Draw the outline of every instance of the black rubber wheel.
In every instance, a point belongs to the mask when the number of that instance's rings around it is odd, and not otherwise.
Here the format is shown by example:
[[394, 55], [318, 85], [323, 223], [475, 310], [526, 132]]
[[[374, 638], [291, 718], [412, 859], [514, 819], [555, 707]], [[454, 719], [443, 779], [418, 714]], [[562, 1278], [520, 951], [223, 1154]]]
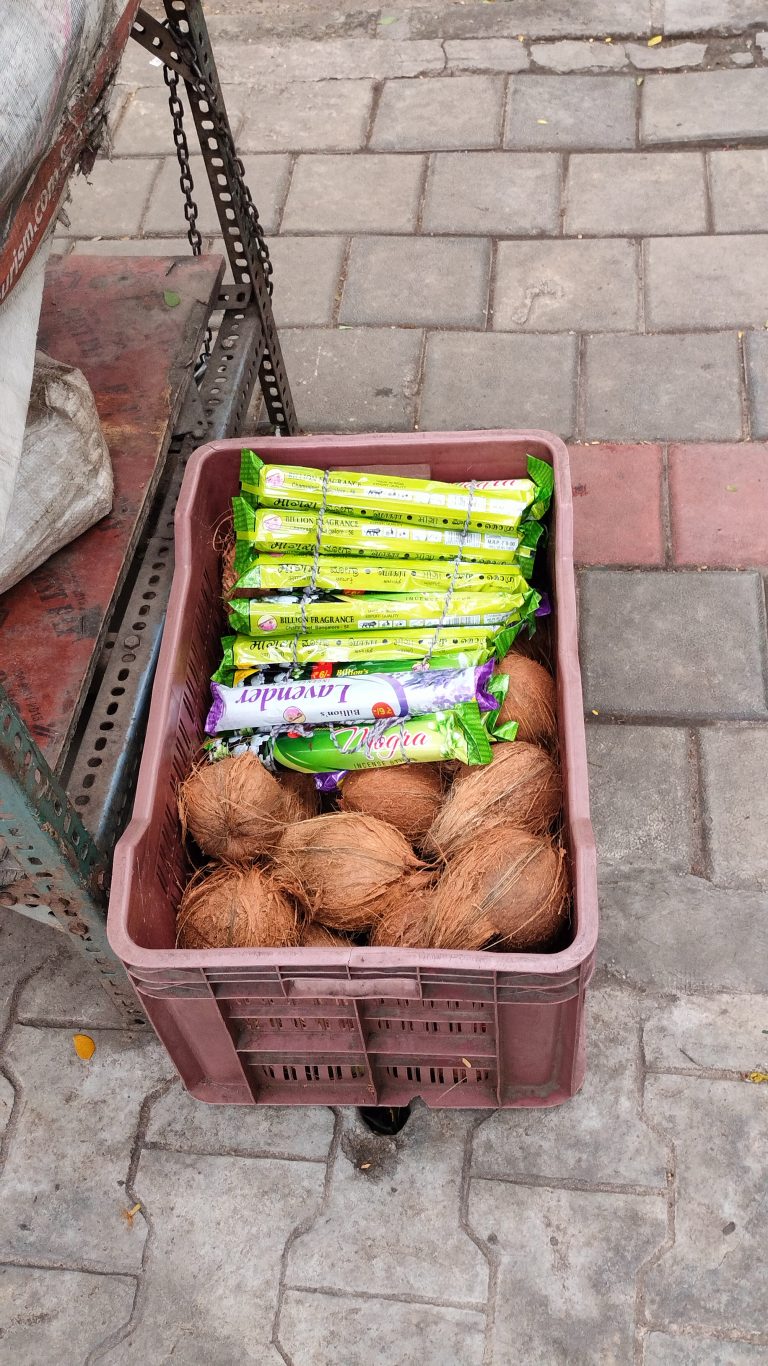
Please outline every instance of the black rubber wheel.
[[410, 1105], [403, 1107], [358, 1107], [358, 1113], [362, 1121], [371, 1132], [380, 1136], [393, 1136], [402, 1130], [410, 1117], [411, 1107]]

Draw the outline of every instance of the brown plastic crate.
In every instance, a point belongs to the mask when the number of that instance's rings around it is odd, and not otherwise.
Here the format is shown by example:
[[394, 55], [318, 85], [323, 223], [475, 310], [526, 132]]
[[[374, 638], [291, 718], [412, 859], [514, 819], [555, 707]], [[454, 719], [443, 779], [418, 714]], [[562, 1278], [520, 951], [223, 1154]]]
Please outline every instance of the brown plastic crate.
[[[568, 454], [562, 442], [547, 433], [500, 431], [225, 441], [202, 447], [190, 460], [176, 514], [176, 565], [132, 820], [115, 853], [108, 936], [187, 1089], [211, 1103], [333, 1104], [403, 1106], [419, 1095], [429, 1106], [466, 1107], [540, 1106], [560, 1103], [578, 1091], [584, 1076], [584, 998], [594, 961], [598, 917], [594, 842], [590, 820], [572, 552], [572, 509]], [[565, 789], [564, 828], [574, 888], [571, 941], [558, 952], [526, 954], [358, 948], [193, 951], [175, 949], [175, 912], [187, 872], [176, 807], [176, 791], [200, 745], [209, 698], [208, 680], [220, 654], [220, 570], [212, 533], [237, 487], [241, 446], [254, 445], [268, 460], [324, 468], [376, 468], [454, 481], [516, 477], [525, 474], [528, 452], [554, 465], [555, 491], [549, 551], [550, 591], [553, 602], [560, 744]]]

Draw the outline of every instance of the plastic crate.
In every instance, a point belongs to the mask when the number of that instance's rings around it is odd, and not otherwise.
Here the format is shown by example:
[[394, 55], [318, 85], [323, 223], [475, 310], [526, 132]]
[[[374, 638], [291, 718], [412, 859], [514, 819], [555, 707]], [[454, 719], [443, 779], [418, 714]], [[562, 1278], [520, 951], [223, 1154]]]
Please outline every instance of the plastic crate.
[[[189, 462], [176, 515], [176, 564], [132, 820], [116, 849], [107, 932], [155, 1029], [190, 1093], [210, 1103], [263, 1104], [404, 1105], [417, 1096], [434, 1107], [552, 1106], [575, 1094], [584, 1080], [584, 997], [593, 966], [598, 918], [594, 843], [590, 821], [572, 553], [572, 501], [567, 450], [549, 434], [499, 431], [450, 434], [373, 435], [217, 442], [199, 449]], [[560, 741], [565, 793], [564, 830], [575, 892], [570, 943], [555, 953], [460, 952], [372, 948], [176, 950], [175, 913], [187, 872], [176, 807], [176, 790], [200, 744], [209, 697], [208, 678], [218, 662], [221, 625], [220, 570], [212, 532], [237, 488], [241, 445], [252, 444], [269, 460], [327, 468], [384, 469], [455, 481], [521, 476], [529, 452], [554, 464], [555, 486], [549, 553], [550, 592], [553, 599]]]

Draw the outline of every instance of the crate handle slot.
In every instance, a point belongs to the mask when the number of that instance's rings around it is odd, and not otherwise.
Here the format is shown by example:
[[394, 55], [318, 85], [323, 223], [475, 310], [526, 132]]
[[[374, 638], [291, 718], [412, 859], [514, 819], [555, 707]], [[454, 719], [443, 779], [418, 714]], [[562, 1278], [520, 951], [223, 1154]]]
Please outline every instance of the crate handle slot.
[[394, 978], [378, 978], [355, 980], [344, 978], [310, 978], [284, 979], [285, 995], [297, 997], [370, 998], [420, 999], [422, 993], [418, 979]]

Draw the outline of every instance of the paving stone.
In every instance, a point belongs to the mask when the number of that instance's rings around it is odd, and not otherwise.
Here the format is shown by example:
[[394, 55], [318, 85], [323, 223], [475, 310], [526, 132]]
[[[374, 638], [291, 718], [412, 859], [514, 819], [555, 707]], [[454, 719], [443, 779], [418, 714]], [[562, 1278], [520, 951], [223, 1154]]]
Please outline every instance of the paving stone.
[[488, 241], [472, 238], [411, 238], [404, 241], [393, 237], [364, 237], [353, 240], [339, 318], [344, 323], [431, 325], [484, 325], [487, 307], [490, 265], [490, 247]]
[[[141, 238], [101, 238], [94, 240], [85, 239], [72, 242], [72, 254], [83, 255], [116, 256], [154, 256], [189, 257], [191, 253], [190, 243], [186, 237], [174, 238]], [[207, 250], [207, 241], [204, 241], [203, 250]], [[221, 245], [215, 249], [221, 251]]]
[[383, 89], [369, 144], [375, 149], [419, 150], [462, 149], [492, 147], [499, 144], [502, 118], [503, 82], [496, 76], [461, 76], [448, 79], [387, 82]]
[[745, 353], [750, 414], [750, 429], [753, 437], [768, 437], [768, 335], [764, 332], [746, 334], [745, 343]]
[[516, 0], [516, 3], [490, 9], [483, 3], [411, 11], [410, 28], [411, 36], [470, 37], [488, 33], [517, 36], [520, 32], [530, 37], [581, 36], [624, 34], [641, 37], [650, 31], [650, 15], [649, 0], [585, 0], [576, 7], [568, 0], [549, 0], [543, 5], [540, 0]]
[[461, 71], [485, 71], [518, 72], [528, 69], [529, 58], [526, 48], [516, 39], [497, 38], [499, 39], [464, 39], [450, 40], [445, 43], [445, 51], [449, 67]]
[[[246, 179], [257, 207], [262, 225], [266, 232], [276, 232], [289, 178], [290, 160], [289, 155], [263, 155], [251, 154], [243, 157]], [[178, 165], [175, 159], [167, 158], [162, 164], [143, 222], [143, 232], [148, 233], [179, 233], [184, 227], [184, 205], [179, 183]], [[195, 183], [195, 199], [199, 209], [198, 226], [203, 234], [218, 234], [221, 229], [210, 189], [204, 176], [199, 174]], [[127, 167], [129, 162], [115, 163]]]
[[416, 226], [418, 206], [424, 172], [424, 158], [417, 156], [387, 156], [362, 154], [357, 156], [330, 155], [300, 156], [295, 166], [283, 220], [283, 231], [338, 232], [342, 231], [381, 232], [413, 232]]
[[13, 1109], [15, 1094], [13, 1086], [4, 1075], [0, 1074], [0, 1139], [5, 1134]]
[[[113, 1030], [96, 1032], [96, 1051], [89, 1062], [77, 1058], [69, 1029], [14, 1028], [5, 1055], [20, 1083], [19, 1115], [2, 1178], [3, 1223], [0, 1227], [0, 1259], [81, 1263], [94, 1270], [127, 1272], [139, 1270], [146, 1232], [145, 1222], [135, 1218], [131, 1226], [122, 1216], [127, 1206], [124, 1187], [142, 1099], [171, 1072], [171, 1064], [156, 1041]], [[41, 1138], [44, 1134], [44, 1160], [41, 1160]]]
[[364, 145], [373, 96], [373, 83], [368, 80], [336, 80], [293, 84], [277, 90], [257, 86], [248, 96], [245, 120], [238, 135], [238, 145], [242, 150], [265, 152], [307, 150], [353, 150]]
[[657, 1005], [644, 1023], [643, 1050], [647, 1069], [657, 1072], [709, 1069], [743, 1071], [762, 1070], [768, 1057], [768, 1000], [766, 996], [721, 995], [708, 998], [684, 998]]
[[768, 819], [768, 794], [764, 781], [768, 756], [768, 727], [718, 727], [702, 731], [700, 739], [705, 790], [705, 821], [713, 882], [731, 887], [768, 889], [768, 843], [765, 837]]
[[738, 445], [696, 445], [672, 446], [669, 455], [669, 488], [673, 561], [679, 565], [744, 568], [768, 565], [768, 446], [742, 443]]
[[766, 20], [765, 0], [665, 0], [664, 33], [686, 33], [713, 30], [731, 34]]
[[681, 728], [660, 727], [592, 725], [588, 727], [589, 774], [592, 816], [602, 868], [621, 870], [639, 866], [689, 873], [694, 857], [692, 818], [695, 797], [687, 731]]
[[136, 1290], [134, 1278], [97, 1275], [68, 1270], [43, 1270], [39, 1268], [0, 1266], [0, 1335], [4, 1360], [17, 1366], [40, 1366], [44, 1362], [56, 1362], [63, 1366], [86, 1361], [103, 1340], [119, 1329], [130, 1317]]
[[63, 935], [54, 928], [10, 910], [4, 909], [0, 911], [0, 1032], [5, 1028], [14, 992], [20, 982], [31, 974], [49, 959], [54, 958], [61, 948]]
[[469, 333], [445, 334], [428, 337], [425, 376], [420, 422], [423, 430], [502, 427], [521, 428], [540, 427], [566, 436], [573, 432], [574, 422], [576, 348], [573, 336], [521, 336]]
[[626, 64], [626, 57], [623, 46], [617, 43], [609, 44], [565, 40], [551, 43], [535, 43], [531, 45], [531, 55], [533, 62], [540, 66], [560, 73], [602, 69], [621, 70]]
[[457, 152], [435, 155], [428, 177], [423, 225], [426, 232], [470, 232], [497, 235], [535, 235], [558, 232], [560, 217], [559, 157], [551, 153]]
[[760, 49], [764, 56], [765, 56], [768, 51], [768, 32], [763, 31], [755, 34], [755, 40], [756, 44]]
[[289, 376], [301, 426], [307, 430], [348, 431], [400, 430], [411, 426], [418, 376], [422, 337], [420, 331], [389, 328], [380, 330], [348, 328], [339, 332], [325, 329], [284, 330], [281, 339]]
[[147, 1131], [147, 1143], [183, 1152], [241, 1153], [252, 1156], [287, 1157], [322, 1161], [326, 1160], [333, 1131], [333, 1115], [329, 1108], [314, 1106], [298, 1108], [270, 1106], [250, 1107], [201, 1104], [179, 1086], [175, 1086], [152, 1104]]
[[221, 81], [246, 83], [265, 82], [277, 86], [293, 82], [312, 82], [330, 79], [371, 79], [382, 80], [392, 77], [412, 77], [441, 72], [445, 65], [445, 55], [439, 41], [382, 42], [374, 38], [338, 38], [319, 41], [300, 39], [285, 42], [244, 44], [241, 40], [216, 43], [216, 63]]
[[672, 69], [697, 66], [703, 62], [707, 52], [707, 43], [684, 42], [650, 48], [646, 45], [627, 43], [624, 50], [634, 66], [642, 70]]
[[500, 242], [497, 249], [495, 287], [493, 293], [493, 325], [496, 330], [509, 331], [624, 330], [636, 327], [638, 320], [637, 246], [626, 240], [593, 239], [538, 242]]
[[689, 716], [756, 719], [767, 716], [763, 670], [762, 588], [757, 574], [716, 572], [663, 574], [639, 571], [585, 571], [580, 585], [582, 656], [586, 706], [608, 714], [677, 718]]
[[285, 1291], [280, 1315], [279, 1340], [294, 1361], [304, 1366], [327, 1366], [330, 1361], [344, 1362], [344, 1366], [370, 1366], [374, 1362], [403, 1366], [482, 1366], [485, 1330], [485, 1314], [473, 1311], [371, 1298], [357, 1299], [350, 1295], [303, 1292], [290, 1290]]
[[493, 1340], [493, 1360], [506, 1363], [629, 1362], [633, 1359], [636, 1278], [644, 1262], [665, 1242], [667, 1205], [660, 1194], [640, 1196], [524, 1187], [500, 1182], [474, 1180], [471, 1184], [469, 1214], [471, 1226], [480, 1238], [491, 1239], [500, 1267]]
[[270, 256], [274, 266], [274, 284], [273, 307], [278, 327], [320, 325], [330, 322], [339, 282], [345, 242], [341, 237], [281, 237], [272, 238], [269, 244]]
[[140, 1316], [132, 1332], [109, 1353], [110, 1366], [170, 1360], [188, 1366], [208, 1361], [219, 1366], [257, 1366], [282, 1360], [271, 1342], [283, 1249], [293, 1229], [316, 1212], [322, 1200], [324, 1168], [316, 1164], [217, 1156], [196, 1156], [152, 1151], [142, 1153], [135, 1184], [137, 1195], [147, 1209], [153, 1230], [145, 1271], [146, 1278]]
[[610, 445], [574, 445], [569, 449], [574, 510], [574, 556], [576, 563], [598, 565], [661, 565], [664, 560], [664, 538], [661, 511], [662, 452], [660, 446], [648, 445]]
[[652, 239], [646, 246], [647, 325], [653, 329], [763, 326], [768, 318], [768, 235], [753, 235]]
[[529, 75], [513, 78], [509, 84], [504, 143], [505, 147], [568, 149], [601, 148], [633, 148], [636, 141], [636, 105], [638, 94], [634, 79], [622, 76], [569, 76]]
[[665, 335], [606, 335], [588, 337], [586, 353], [586, 437], [610, 440], [664, 439], [681, 440], [740, 438], [742, 429], [739, 352], [736, 334], [708, 333]]
[[705, 168], [703, 155], [699, 153], [634, 153], [630, 155], [605, 153], [575, 155], [570, 158], [565, 194], [566, 205], [565, 231], [572, 234], [638, 236], [706, 231]]
[[588, 994], [588, 1056], [586, 1081], [579, 1095], [565, 1105], [542, 1109], [499, 1110], [478, 1128], [473, 1145], [472, 1176], [520, 1181], [549, 1180], [566, 1185], [574, 1182], [666, 1188], [667, 1145], [663, 1144], [643, 1122], [640, 1109], [640, 1056], [637, 1017], [630, 993], [612, 988], [594, 988]]
[[598, 959], [611, 972], [637, 987], [685, 993], [728, 991], [738, 993], [765, 992], [765, 956], [768, 951], [768, 898], [765, 894], [717, 888], [699, 877], [636, 871], [623, 880], [600, 879], [600, 911], [601, 919]]
[[642, 89], [640, 136], [644, 143], [666, 143], [734, 139], [744, 140], [763, 137], [768, 133], [768, 69], [742, 71], [727, 70], [647, 76]]
[[[64, 206], [69, 219], [69, 235], [78, 237], [138, 235], [143, 213], [158, 171], [158, 162], [154, 159], [132, 159], [129, 165], [123, 160], [108, 161], [99, 157], [88, 177], [77, 176], [70, 183], [71, 199]], [[181, 191], [179, 190], [179, 215], [183, 224]]]
[[652, 1076], [646, 1082], [645, 1107], [649, 1120], [675, 1143], [677, 1162], [677, 1190], [674, 1244], [645, 1276], [647, 1314], [655, 1326], [689, 1324], [742, 1333], [765, 1331], [765, 1298], [768, 1293], [768, 1270], [763, 1253], [768, 1233], [768, 1210], [765, 1199], [765, 1100], [760, 1087], [739, 1081]]
[[395, 1139], [372, 1138], [353, 1111], [342, 1111], [343, 1132], [327, 1200], [319, 1220], [290, 1247], [285, 1272], [287, 1286], [379, 1294], [383, 1287], [393, 1297], [416, 1295], [475, 1306], [485, 1303], [489, 1271], [483, 1254], [459, 1225], [460, 1185], [465, 1143], [473, 1116], [467, 1111], [444, 1109], [429, 1110], [420, 1104], [414, 1107], [408, 1124]]
[[712, 1338], [680, 1337], [653, 1331], [647, 1335], [644, 1362], [646, 1366], [702, 1366], [705, 1361], [707, 1366], [764, 1366], [766, 1355], [766, 1346], [748, 1344], [740, 1341], [720, 1341]]
[[768, 220], [768, 149], [734, 149], [721, 151], [713, 151], [708, 154], [714, 225], [716, 232], [762, 231]]
[[750, 67], [754, 65], [754, 55], [748, 51], [737, 51], [730, 54], [729, 59], [732, 65], [740, 68]]
[[[151, 87], [139, 89], [130, 97], [112, 142], [116, 156], [166, 154], [173, 148], [173, 127], [169, 106], [168, 90], [162, 79], [162, 70], [156, 70], [157, 84]], [[233, 133], [237, 139], [248, 91], [243, 86], [225, 85], [222, 90]], [[190, 113], [190, 151], [200, 152]], [[184, 98], [185, 114], [189, 106]]]
[[125, 1025], [125, 1019], [101, 983], [99, 974], [76, 949], [70, 947], [65, 940], [58, 955], [40, 972], [34, 976], [21, 993], [17, 1008], [17, 1020], [22, 1024], [29, 1021], [42, 1022], [52, 1025], [71, 1025], [75, 1028], [91, 1026], [104, 1027]]

